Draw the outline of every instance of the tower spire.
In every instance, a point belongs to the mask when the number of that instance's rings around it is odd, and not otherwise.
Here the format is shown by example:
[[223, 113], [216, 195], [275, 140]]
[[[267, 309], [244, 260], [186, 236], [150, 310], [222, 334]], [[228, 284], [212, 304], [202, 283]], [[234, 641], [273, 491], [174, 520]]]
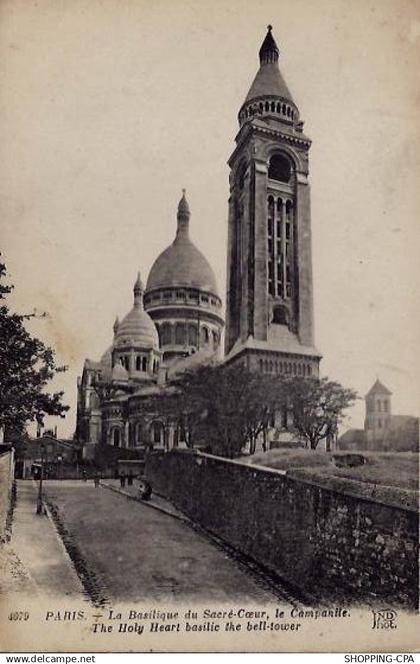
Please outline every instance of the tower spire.
[[268, 25], [266, 34], [259, 51], [260, 66], [239, 112], [239, 122], [241, 127], [247, 121], [259, 116], [268, 116], [283, 123], [292, 124], [298, 121], [298, 110], [286, 83], [279, 68], [279, 58], [280, 52], [272, 33], [272, 26]]
[[261, 65], [266, 64], [277, 62], [279, 58], [279, 50], [277, 45], [272, 34], [272, 25], [267, 25], [267, 33], [260, 49], [259, 53], [260, 63]]
[[188, 236], [189, 226], [190, 211], [188, 203], [186, 197], [186, 191], [183, 187], [182, 192], [182, 197], [179, 202], [178, 206], [177, 219], [177, 237], [182, 236]]
[[143, 300], [144, 286], [142, 282], [141, 277], [140, 271], [139, 270], [137, 277], [133, 290], [134, 294], [134, 304], [138, 306], [143, 306]]

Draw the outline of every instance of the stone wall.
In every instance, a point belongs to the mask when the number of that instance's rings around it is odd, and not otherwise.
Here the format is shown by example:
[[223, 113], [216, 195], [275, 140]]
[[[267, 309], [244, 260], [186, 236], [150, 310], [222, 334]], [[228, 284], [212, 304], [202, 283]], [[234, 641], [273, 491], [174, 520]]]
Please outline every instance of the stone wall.
[[7, 520], [11, 505], [12, 491], [12, 487], [14, 479], [14, 451], [9, 451], [0, 455], [0, 542], [5, 540]]
[[169, 453], [152, 453], [146, 460], [146, 474], [155, 491], [168, 498], [196, 522], [240, 551], [276, 573], [291, 585], [318, 599], [376, 599], [412, 607], [418, 605], [418, 514], [415, 510], [400, 508], [318, 486], [310, 481], [290, 478], [282, 471], [252, 466], [207, 455], [184, 451], [173, 451]]

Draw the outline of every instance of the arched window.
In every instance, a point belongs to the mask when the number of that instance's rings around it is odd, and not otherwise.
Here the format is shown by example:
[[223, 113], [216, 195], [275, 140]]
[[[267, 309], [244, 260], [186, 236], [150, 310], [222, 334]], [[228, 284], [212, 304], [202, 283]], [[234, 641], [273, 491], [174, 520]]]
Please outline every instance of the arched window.
[[156, 421], [152, 423], [151, 428], [151, 438], [153, 443], [158, 444], [163, 442], [163, 426], [161, 422]]
[[284, 103], [282, 106], [282, 113], [285, 114], [286, 112], [286, 106]]
[[120, 447], [121, 437], [120, 429], [118, 428], [114, 428], [112, 435], [112, 439], [113, 445], [116, 447]]
[[170, 345], [172, 342], [172, 332], [171, 325], [168, 323], [163, 323], [160, 329], [161, 333], [161, 345]]
[[141, 422], [138, 422], [136, 426], [136, 432], [135, 439], [137, 444], [140, 444], [142, 441], [142, 426]]
[[213, 343], [213, 347], [215, 350], [218, 346], [218, 344], [219, 338], [218, 340], [218, 335], [217, 331], [213, 330], [212, 333]]
[[209, 341], [209, 331], [207, 327], [203, 326], [201, 329], [201, 341], [204, 345], [208, 345]]
[[288, 183], [290, 179], [291, 175], [291, 164], [288, 158], [282, 154], [274, 154], [270, 160], [268, 172], [268, 178], [274, 180], [286, 183]]
[[185, 345], [186, 341], [186, 335], [185, 324], [181, 323], [177, 323], [175, 327], [175, 344], [178, 345]]
[[142, 357], [138, 356], [136, 358], [136, 370], [139, 371], [141, 370], [141, 358]]
[[277, 113], [281, 113], [281, 104], [279, 103], [277, 103], [277, 105], [276, 109]]
[[142, 362], [142, 371], [147, 371], [147, 358], [144, 356], [143, 355]]
[[275, 306], [273, 309], [273, 321], [271, 321], [275, 324], [282, 325], [288, 325], [288, 314], [287, 309], [285, 306], [279, 305], [280, 306]]
[[267, 100], [265, 103], [265, 111], [268, 112], [270, 108], [269, 102]]

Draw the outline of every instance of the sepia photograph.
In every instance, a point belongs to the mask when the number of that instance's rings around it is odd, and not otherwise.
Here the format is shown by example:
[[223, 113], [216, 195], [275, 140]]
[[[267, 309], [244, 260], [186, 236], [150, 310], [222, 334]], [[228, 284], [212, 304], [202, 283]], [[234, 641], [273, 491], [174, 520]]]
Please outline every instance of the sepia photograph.
[[420, 149], [419, 103], [420, 5], [416, 0], [260, 0], [196, 0], [0, 0], [0, 482], [0, 651], [5, 652], [417, 652], [419, 648], [419, 543], [420, 271], [418, 266]]

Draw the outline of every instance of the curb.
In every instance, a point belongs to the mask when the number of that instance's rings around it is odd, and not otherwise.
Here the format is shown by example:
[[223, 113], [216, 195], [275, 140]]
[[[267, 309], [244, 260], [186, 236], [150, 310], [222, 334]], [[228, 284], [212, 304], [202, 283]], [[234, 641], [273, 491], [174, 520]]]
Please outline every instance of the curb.
[[58, 530], [57, 526], [49, 508], [46, 502], [47, 501], [43, 501], [43, 509], [45, 514], [51, 523], [53, 527], [58, 541], [61, 549], [74, 578], [74, 579], [79, 587], [79, 592], [82, 597], [83, 601], [91, 600], [86, 595], [85, 589], [73, 561], [61, 536]]
[[149, 501], [144, 501], [137, 497], [117, 487], [112, 486], [104, 483], [100, 480], [99, 485], [109, 490], [124, 496], [128, 499], [139, 503], [145, 506], [156, 510], [178, 520], [190, 524], [194, 523], [190, 519], [181, 513], [175, 513], [161, 506], [154, 504]]

